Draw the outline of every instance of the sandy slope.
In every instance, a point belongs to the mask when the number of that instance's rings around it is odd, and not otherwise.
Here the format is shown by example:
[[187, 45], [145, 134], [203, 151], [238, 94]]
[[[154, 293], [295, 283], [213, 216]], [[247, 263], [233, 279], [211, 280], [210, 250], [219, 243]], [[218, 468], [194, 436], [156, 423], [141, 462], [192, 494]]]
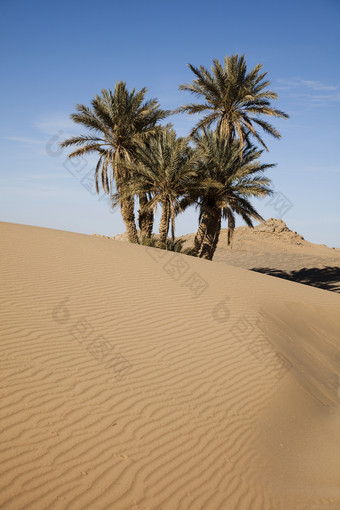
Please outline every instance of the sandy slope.
[[0, 222], [1, 248], [1, 410], [0, 507], [8, 509], [109, 509], [316, 510], [340, 509], [340, 414], [339, 410], [340, 320], [340, 295], [226, 265], [100, 238]]
[[[252, 229], [248, 227], [237, 227], [235, 231], [232, 247], [227, 245], [227, 229], [222, 229], [217, 249], [213, 260], [275, 276], [333, 291], [340, 293], [340, 250], [321, 245], [310, 243], [299, 234], [290, 230], [288, 226], [281, 220], [272, 218]], [[185, 246], [193, 245], [194, 233], [182, 237], [187, 240]]]
[[[235, 229], [232, 246], [227, 245], [227, 229], [222, 229], [217, 248], [213, 258], [213, 262], [224, 262], [231, 265], [286, 279], [297, 282], [340, 293], [340, 249], [331, 248], [327, 246], [310, 243], [299, 234], [290, 230], [288, 226], [281, 220], [271, 218], [253, 228], [245, 227], [239, 227]], [[185, 241], [183, 248], [192, 247], [195, 233], [180, 236]], [[103, 236], [109, 239], [127, 241], [127, 235], [123, 233], [113, 237]]]

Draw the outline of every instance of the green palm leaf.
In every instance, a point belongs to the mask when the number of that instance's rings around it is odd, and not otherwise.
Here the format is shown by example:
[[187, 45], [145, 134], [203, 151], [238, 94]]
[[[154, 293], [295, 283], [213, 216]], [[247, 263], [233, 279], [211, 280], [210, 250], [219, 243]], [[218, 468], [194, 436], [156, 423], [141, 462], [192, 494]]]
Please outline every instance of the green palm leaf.
[[187, 91], [204, 100], [199, 103], [190, 103], [177, 108], [174, 113], [187, 113], [191, 115], [199, 113], [209, 112], [200, 120], [192, 130], [191, 135], [203, 128], [210, 128], [215, 124], [219, 133], [228, 139], [230, 144], [235, 138], [239, 140], [241, 147], [251, 135], [267, 150], [266, 146], [253, 124], [262, 128], [266, 133], [278, 138], [280, 137], [279, 131], [268, 123], [257, 118], [257, 116], [270, 116], [278, 118], [288, 118], [287, 114], [280, 110], [273, 108], [270, 101], [276, 100], [278, 96], [275, 92], [266, 89], [271, 83], [265, 79], [267, 73], [261, 73], [262, 65], [258, 65], [248, 72], [244, 55], [240, 56], [236, 55], [224, 58], [224, 66], [215, 58], [210, 72], [202, 66], [198, 67], [188, 64], [195, 77], [192, 83], [180, 85], [180, 90]]
[[[72, 120], [86, 128], [90, 133], [68, 138], [61, 143], [61, 147], [79, 147], [69, 154], [69, 158], [77, 157], [92, 153], [97, 153], [99, 157], [94, 173], [97, 194], [101, 186], [105, 193], [113, 194], [113, 185], [119, 186], [120, 179], [128, 177], [130, 170], [124, 164], [137, 158], [137, 147], [140, 143], [145, 142], [160, 129], [159, 122], [165, 118], [170, 113], [160, 109], [157, 99], [145, 100], [147, 89], [143, 88], [139, 91], [133, 90], [129, 92], [124, 82], [117, 82], [114, 91], [103, 89], [100, 95], [96, 95], [91, 102], [91, 108], [81, 104], [76, 105], [76, 112], [71, 115]], [[133, 197], [121, 204], [121, 210], [130, 240], [137, 243], [137, 233], [134, 218], [134, 206]]]

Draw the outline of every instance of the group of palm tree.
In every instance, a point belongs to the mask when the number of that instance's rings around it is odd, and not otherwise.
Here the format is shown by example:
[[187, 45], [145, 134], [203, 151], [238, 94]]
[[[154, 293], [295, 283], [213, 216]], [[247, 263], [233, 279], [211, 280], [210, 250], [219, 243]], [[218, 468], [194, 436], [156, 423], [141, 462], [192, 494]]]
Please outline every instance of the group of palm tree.
[[[69, 138], [61, 143], [62, 147], [77, 146], [68, 158], [96, 152], [99, 157], [94, 176], [98, 194], [101, 186], [111, 197], [113, 207], [120, 206], [129, 241], [134, 243], [145, 242], [153, 236], [154, 213], [159, 205], [162, 209], [157, 245], [164, 248], [167, 244], [169, 231], [174, 242], [176, 216], [190, 206], [195, 206], [199, 211], [199, 225], [190, 254], [211, 260], [216, 249], [223, 219], [227, 220], [229, 244], [235, 227], [235, 214], [240, 215], [248, 226], [253, 226], [252, 220], [264, 220], [250, 203], [251, 197], [262, 197], [271, 193], [269, 180], [263, 172], [274, 165], [261, 163], [259, 159], [263, 151], [258, 149], [252, 141], [257, 141], [264, 149], [268, 150], [256, 127], [278, 139], [281, 134], [270, 124], [263, 120], [263, 116], [287, 118], [287, 114], [271, 106], [271, 101], [277, 99], [277, 94], [267, 89], [269, 82], [260, 64], [248, 72], [244, 55], [236, 55], [225, 57], [223, 66], [218, 60], [214, 60], [210, 71], [203, 67], [189, 66], [195, 77], [192, 83], [181, 85], [179, 89], [193, 93], [201, 102], [182, 106], [173, 112], [162, 110], [156, 99], [145, 100], [147, 89], [129, 91], [124, 82], [118, 82], [113, 92], [105, 89], [91, 101], [91, 107], [76, 105], [77, 112], [71, 115], [73, 121], [87, 128], [87, 134]], [[203, 114], [188, 137], [177, 137], [171, 124], [161, 124], [169, 115], [174, 113]], [[138, 202], [138, 233], [135, 216], [135, 202]]]

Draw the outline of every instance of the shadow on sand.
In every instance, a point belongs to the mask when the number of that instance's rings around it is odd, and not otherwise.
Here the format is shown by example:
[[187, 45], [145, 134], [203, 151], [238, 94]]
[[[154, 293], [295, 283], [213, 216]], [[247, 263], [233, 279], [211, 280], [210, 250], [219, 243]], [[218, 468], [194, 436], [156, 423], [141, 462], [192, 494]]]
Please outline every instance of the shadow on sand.
[[257, 267], [251, 269], [254, 271], [289, 280], [299, 283], [314, 286], [322, 289], [340, 293], [340, 267], [336, 266], [333, 267], [327, 266], [323, 268], [304, 268], [299, 270], [287, 271], [269, 268]]

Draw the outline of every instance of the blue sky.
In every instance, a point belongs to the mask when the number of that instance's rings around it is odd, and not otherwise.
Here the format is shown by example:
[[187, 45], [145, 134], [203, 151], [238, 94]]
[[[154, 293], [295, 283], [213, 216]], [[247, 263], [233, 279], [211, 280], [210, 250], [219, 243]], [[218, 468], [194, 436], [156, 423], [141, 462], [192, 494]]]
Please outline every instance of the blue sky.
[[[31, 2], [0, 0], [0, 23], [2, 78], [0, 129], [1, 165], [0, 220], [86, 233], [117, 234], [125, 230], [119, 212], [112, 213], [104, 197], [93, 195], [91, 176], [95, 159], [66, 162], [67, 151], [58, 151], [57, 143], [70, 134], [80, 133], [68, 118], [77, 103], [89, 104], [94, 95], [104, 88], [113, 88], [117, 80], [125, 80], [129, 88], [149, 87], [148, 97], [157, 97], [164, 108], [172, 109], [189, 101], [190, 95], [178, 90], [178, 85], [193, 80], [187, 64], [210, 66], [213, 59], [236, 53], [245, 54], [249, 69], [261, 62], [280, 98], [274, 105], [289, 114], [291, 119], [272, 122], [282, 133], [281, 141], [265, 138], [269, 149], [262, 160], [278, 164], [269, 174], [276, 192], [273, 199], [254, 202], [264, 218], [279, 217], [310, 241], [340, 247], [340, 164], [339, 160], [340, 66], [340, 0], [230, 1], [147, 1], [142, 2], [86, 1]], [[176, 234], [196, 231], [198, 214], [192, 209], [178, 217]], [[192, 118], [183, 115], [171, 118], [178, 135], [187, 135], [193, 123]]]

